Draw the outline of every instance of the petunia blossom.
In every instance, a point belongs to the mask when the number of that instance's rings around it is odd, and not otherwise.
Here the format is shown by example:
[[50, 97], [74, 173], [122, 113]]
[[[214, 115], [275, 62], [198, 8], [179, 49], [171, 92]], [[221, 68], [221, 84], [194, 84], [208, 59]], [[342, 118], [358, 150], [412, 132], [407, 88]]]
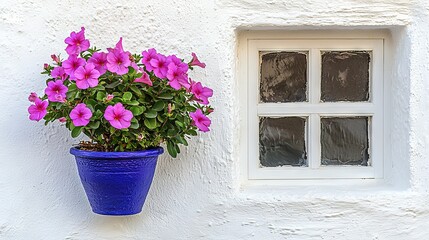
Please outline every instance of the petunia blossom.
[[203, 87], [201, 83], [200, 82], [194, 83], [196, 82], [193, 82], [191, 87], [191, 91], [194, 95], [197, 100], [203, 104], [207, 104], [209, 103], [208, 98], [213, 96], [213, 90], [207, 87]]
[[174, 55], [171, 55], [167, 57], [167, 62], [168, 60], [169, 64], [174, 63], [183, 73], [187, 73], [187, 72], [189, 68], [188, 64], [185, 63], [180, 59]]
[[36, 100], [37, 98], [38, 100], [38, 96], [35, 92], [31, 92], [28, 98], [29, 101], [31, 102], [35, 102]]
[[52, 54], [51, 57], [54, 62], [58, 64], [62, 63], [61, 62], [60, 58], [58, 58], [60, 57], [54, 54]]
[[108, 48], [109, 53], [107, 55], [107, 63], [106, 65], [108, 70], [119, 75], [123, 75], [127, 73], [128, 73], [128, 67], [132, 65], [131, 62], [130, 58], [131, 54], [128, 52], [124, 52], [122, 44], [122, 36], [116, 45], [115, 48]]
[[122, 39], [124, 38], [120, 37], [119, 41], [116, 43], [115, 48], [111, 49], [113, 48], [108, 48], [108, 51], [111, 52], [114, 50], [116, 50], [120, 52], [124, 52], [123, 46], [122, 43]]
[[90, 121], [91, 116], [92, 118], [92, 113], [90, 109], [84, 103], [80, 103], [71, 111], [69, 115], [75, 127], [76, 126], [86, 126]]
[[142, 54], [143, 57], [142, 60], [141, 60], [145, 67], [147, 71], [151, 72], [153, 69], [152, 64], [151, 66], [150, 61], [156, 57], [157, 55], [156, 49], [152, 48], [145, 51], [143, 51]]
[[57, 120], [59, 120], [59, 122], [63, 123], [67, 121], [68, 120], [64, 117], [61, 117]]
[[65, 73], [69, 75], [71, 80], [75, 80], [74, 72], [81, 66], [84, 66], [86, 63], [85, 59], [81, 58], [78, 58], [77, 55], [70, 55], [69, 58], [62, 63], [62, 67], [64, 68]]
[[90, 46], [90, 44], [89, 40], [85, 39], [85, 35], [84, 34], [85, 29], [83, 26], [80, 31], [78, 33], [74, 32], [74, 31], [70, 33], [70, 36], [66, 38], [64, 42], [67, 44], [66, 51], [69, 55], [79, 54], [83, 51], [88, 50]]
[[81, 66], [75, 71], [76, 82], [76, 86], [80, 89], [86, 89], [92, 87], [94, 87], [98, 85], [98, 78], [100, 77], [100, 73], [95, 68], [94, 64], [90, 63], [89, 63], [84, 66], [85, 67]]
[[156, 77], [161, 78], [166, 78], [168, 70], [168, 66], [169, 62], [167, 61], [167, 57], [161, 54], [156, 54], [158, 55], [154, 58], [150, 60], [150, 63], [153, 68], [153, 71]]
[[119, 75], [123, 75], [127, 73], [128, 71], [128, 67], [130, 66], [131, 62], [128, 55], [124, 52], [114, 51], [108, 53], [107, 58], [107, 63], [106, 65], [108, 70]]
[[107, 53], [101, 52], [95, 52], [88, 60], [87, 62], [90, 63], [94, 64], [96, 70], [99, 71], [100, 75], [103, 75], [107, 70], [106, 63], [107, 65]]
[[198, 109], [194, 112], [192, 112], [189, 114], [191, 118], [194, 121], [192, 122], [200, 131], [204, 132], [208, 132], [210, 127], [211, 121], [208, 117], [205, 116], [201, 110], [202, 109]]
[[108, 94], [106, 97], [106, 101], [111, 101], [114, 97], [114, 95], [112, 94]]
[[56, 78], [58, 78], [62, 80], [65, 80], [67, 77], [68, 76], [63, 67], [55, 67], [51, 72], [51, 77]]
[[134, 81], [134, 82], [138, 82], [146, 84], [150, 86], [154, 86], [153, 85], [152, 81], [151, 81], [149, 76], [145, 71], [141, 69], [142, 71], [142, 76], [140, 78], [136, 78]]
[[198, 66], [202, 68], [205, 68], [206, 66], [206, 64], [201, 62], [200, 61], [194, 52], [193, 54], [192, 52], [192, 57], [193, 57], [190, 63], [188, 64], [191, 66]]
[[104, 117], [114, 128], [119, 129], [124, 129], [130, 127], [133, 116], [132, 112], [129, 110], [125, 109], [121, 103], [117, 103], [113, 106], [108, 106], [105, 111], [104, 116]]
[[188, 81], [187, 82], [188, 77], [186, 73], [183, 68], [181, 68], [173, 62], [171, 62], [168, 66], [167, 77], [169, 80], [169, 85], [173, 88], [177, 90], [179, 90], [181, 87], [182, 86], [186, 88], [187, 89], [189, 89], [190, 85]]
[[42, 119], [46, 116], [47, 113], [48, 101], [42, 101], [41, 99], [37, 98], [36, 98], [33, 105], [31, 105], [28, 109], [29, 115], [30, 113], [29, 119], [33, 121], [38, 121]]
[[68, 90], [67, 86], [64, 85], [62, 80], [58, 80], [54, 81], [50, 81], [47, 83], [47, 87], [45, 90], [45, 94], [48, 96], [48, 100], [52, 102], [64, 102], [66, 97], [66, 94]]

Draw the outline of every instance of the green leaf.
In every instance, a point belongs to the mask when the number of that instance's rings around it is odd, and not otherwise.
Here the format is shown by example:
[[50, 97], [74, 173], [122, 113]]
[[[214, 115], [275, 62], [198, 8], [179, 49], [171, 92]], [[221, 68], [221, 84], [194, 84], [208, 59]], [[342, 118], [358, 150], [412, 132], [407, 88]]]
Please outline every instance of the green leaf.
[[176, 125], [182, 128], [184, 127], [184, 124], [181, 122], [176, 120], [175, 123]]
[[129, 88], [139, 96], [143, 95], [142, 94], [142, 93], [136, 86], [132, 86]]
[[164, 109], [165, 105], [166, 104], [162, 101], [159, 101], [157, 102], [153, 105], [151, 109], [155, 110], [156, 111], [160, 111]]
[[175, 137], [177, 138], [176, 139], [182, 144], [186, 146], [188, 145], [187, 141], [181, 136], [179, 135]]
[[87, 127], [91, 128], [92, 129], [96, 129], [100, 126], [100, 122], [98, 121], [94, 122], [92, 122], [87, 125]]
[[177, 152], [176, 149], [175, 144], [169, 141], [167, 143], [167, 149], [169, 154], [174, 158], [178, 157], [177, 156]]
[[186, 109], [188, 112], [195, 112], [197, 108], [193, 106], [187, 106]]
[[133, 129], [138, 129], [140, 125], [139, 124], [137, 121], [135, 122], [131, 122], [130, 128]]
[[152, 110], [152, 109], [148, 111], [143, 114], [148, 118], [152, 119], [156, 118], [157, 114], [157, 112]]
[[84, 127], [75, 127], [71, 132], [71, 136], [74, 138], [78, 137], [81, 133], [83, 128]]
[[102, 101], [106, 98], [106, 94], [105, 93], [100, 91], [101, 92], [97, 92], [96, 98], [98, 101]]
[[122, 95], [124, 96], [122, 97], [124, 101], [130, 101], [132, 97], [132, 93], [130, 92], [126, 92]]
[[69, 101], [73, 101], [75, 97], [76, 93], [76, 91], [71, 91], [69, 90], [66, 94], [67, 100]]
[[173, 99], [173, 95], [170, 93], [161, 93], [158, 97], [158, 98], [163, 99], [164, 99], [168, 100]]
[[93, 86], [92, 90], [99, 90], [97, 91], [105, 90], [105, 87], [101, 85], [98, 85], [94, 87]]
[[146, 118], [144, 121], [145, 126], [149, 129], [152, 130], [156, 128], [156, 119], [152, 118]]
[[176, 130], [172, 128], [169, 128], [167, 131], [167, 136], [174, 136], [176, 134]]
[[135, 100], [131, 100], [133, 101], [126, 101], [125, 104], [133, 106], [138, 106], [139, 104], [139, 102]]
[[133, 114], [134, 116], [138, 116], [142, 114], [144, 111], [143, 107], [138, 106], [134, 106], [130, 108], [130, 110]]
[[96, 110], [94, 114], [95, 118], [100, 118], [103, 114], [104, 113], [100, 110], [97, 110], [97, 112]]
[[105, 86], [105, 88], [114, 88], [120, 85], [122, 83], [120, 81], [116, 81], [116, 82], [111, 83]]
[[197, 136], [197, 132], [194, 130], [190, 129], [189, 131], [188, 129], [188, 133], [193, 136]]
[[71, 83], [69, 87], [68, 85], [68, 90], [69, 92], [73, 91], [77, 89], [77, 87], [75, 83], [72, 84]]
[[94, 112], [94, 108], [97, 104], [97, 103], [96, 101], [92, 99], [89, 99], [85, 101], [85, 102], [87, 106], [87, 107], [91, 109], [91, 112]]

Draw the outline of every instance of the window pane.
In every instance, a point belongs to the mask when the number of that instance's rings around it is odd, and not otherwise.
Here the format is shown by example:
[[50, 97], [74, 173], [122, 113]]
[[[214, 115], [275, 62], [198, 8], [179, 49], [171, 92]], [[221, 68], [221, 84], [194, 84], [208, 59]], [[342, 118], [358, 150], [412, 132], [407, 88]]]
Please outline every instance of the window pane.
[[261, 117], [260, 120], [259, 132], [260, 154], [260, 163], [262, 167], [274, 167], [286, 165], [295, 166], [307, 166], [307, 161], [305, 143], [305, 126], [306, 119], [299, 117], [287, 117], [277, 118]]
[[321, 118], [321, 147], [322, 165], [358, 165], [367, 166], [369, 157], [368, 148], [369, 144], [368, 135], [368, 117], [351, 117], [349, 118]]
[[261, 63], [260, 96], [260, 102], [302, 102], [307, 101], [307, 53], [303, 52], [273, 52], [269, 53], [265, 52], [261, 52]]
[[368, 101], [369, 97], [369, 73], [370, 53], [362, 51], [330, 51], [322, 53], [321, 101], [325, 102], [340, 101]]

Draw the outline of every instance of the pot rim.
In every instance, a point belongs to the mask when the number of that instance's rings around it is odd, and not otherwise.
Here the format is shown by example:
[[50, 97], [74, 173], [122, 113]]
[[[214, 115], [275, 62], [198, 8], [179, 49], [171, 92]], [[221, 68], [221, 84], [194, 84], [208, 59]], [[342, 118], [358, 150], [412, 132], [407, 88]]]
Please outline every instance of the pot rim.
[[156, 147], [138, 151], [120, 152], [113, 152], [91, 151], [81, 150], [77, 147], [73, 147], [70, 149], [70, 153], [75, 156], [80, 157], [92, 159], [97, 159], [101, 160], [106, 159], [124, 159], [135, 158], [152, 157], [157, 156], [163, 153], [164, 149], [161, 147]]

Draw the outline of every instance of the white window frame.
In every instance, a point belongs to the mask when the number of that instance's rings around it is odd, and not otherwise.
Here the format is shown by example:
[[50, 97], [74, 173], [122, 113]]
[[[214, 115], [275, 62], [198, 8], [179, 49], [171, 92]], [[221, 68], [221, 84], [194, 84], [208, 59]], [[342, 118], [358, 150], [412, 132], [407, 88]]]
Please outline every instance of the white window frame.
[[[241, 98], [243, 112], [241, 122], [244, 128], [241, 136], [242, 150], [242, 168], [244, 180], [289, 180], [312, 179], [383, 179], [384, 159], [384, 109], [383, 105], [384, 99], [384, 71], [383, 52], [384, 42], [383, 37], [365, 36], [360, 35], [343, 37], [341, 35], [311, 34], [298, 38], [292, 34], [270, 36], [269, 34], [247, 34], [240, 40], [239, 53], [239, 74], [241, 79], [240, 86], [245, 88]], [[368, 102], [320, 102], [321, 56], [320, 51], [371, 51], [370, 74], [370, 96]], [[259, 103], [260, 51], [308, 51], [307, 102], [295, 103]], [[320, 166], [320, 116], [369, 116], [369, 150], [371, 166]], [[289, 166], [275, 167], [260, 167], [259, 154], [259, 117], [273, 117], [292, 116], [307, 117], [306, 134], [314, 136], [306, 138], [306, 146], [308, 167], [293, 167]]]

